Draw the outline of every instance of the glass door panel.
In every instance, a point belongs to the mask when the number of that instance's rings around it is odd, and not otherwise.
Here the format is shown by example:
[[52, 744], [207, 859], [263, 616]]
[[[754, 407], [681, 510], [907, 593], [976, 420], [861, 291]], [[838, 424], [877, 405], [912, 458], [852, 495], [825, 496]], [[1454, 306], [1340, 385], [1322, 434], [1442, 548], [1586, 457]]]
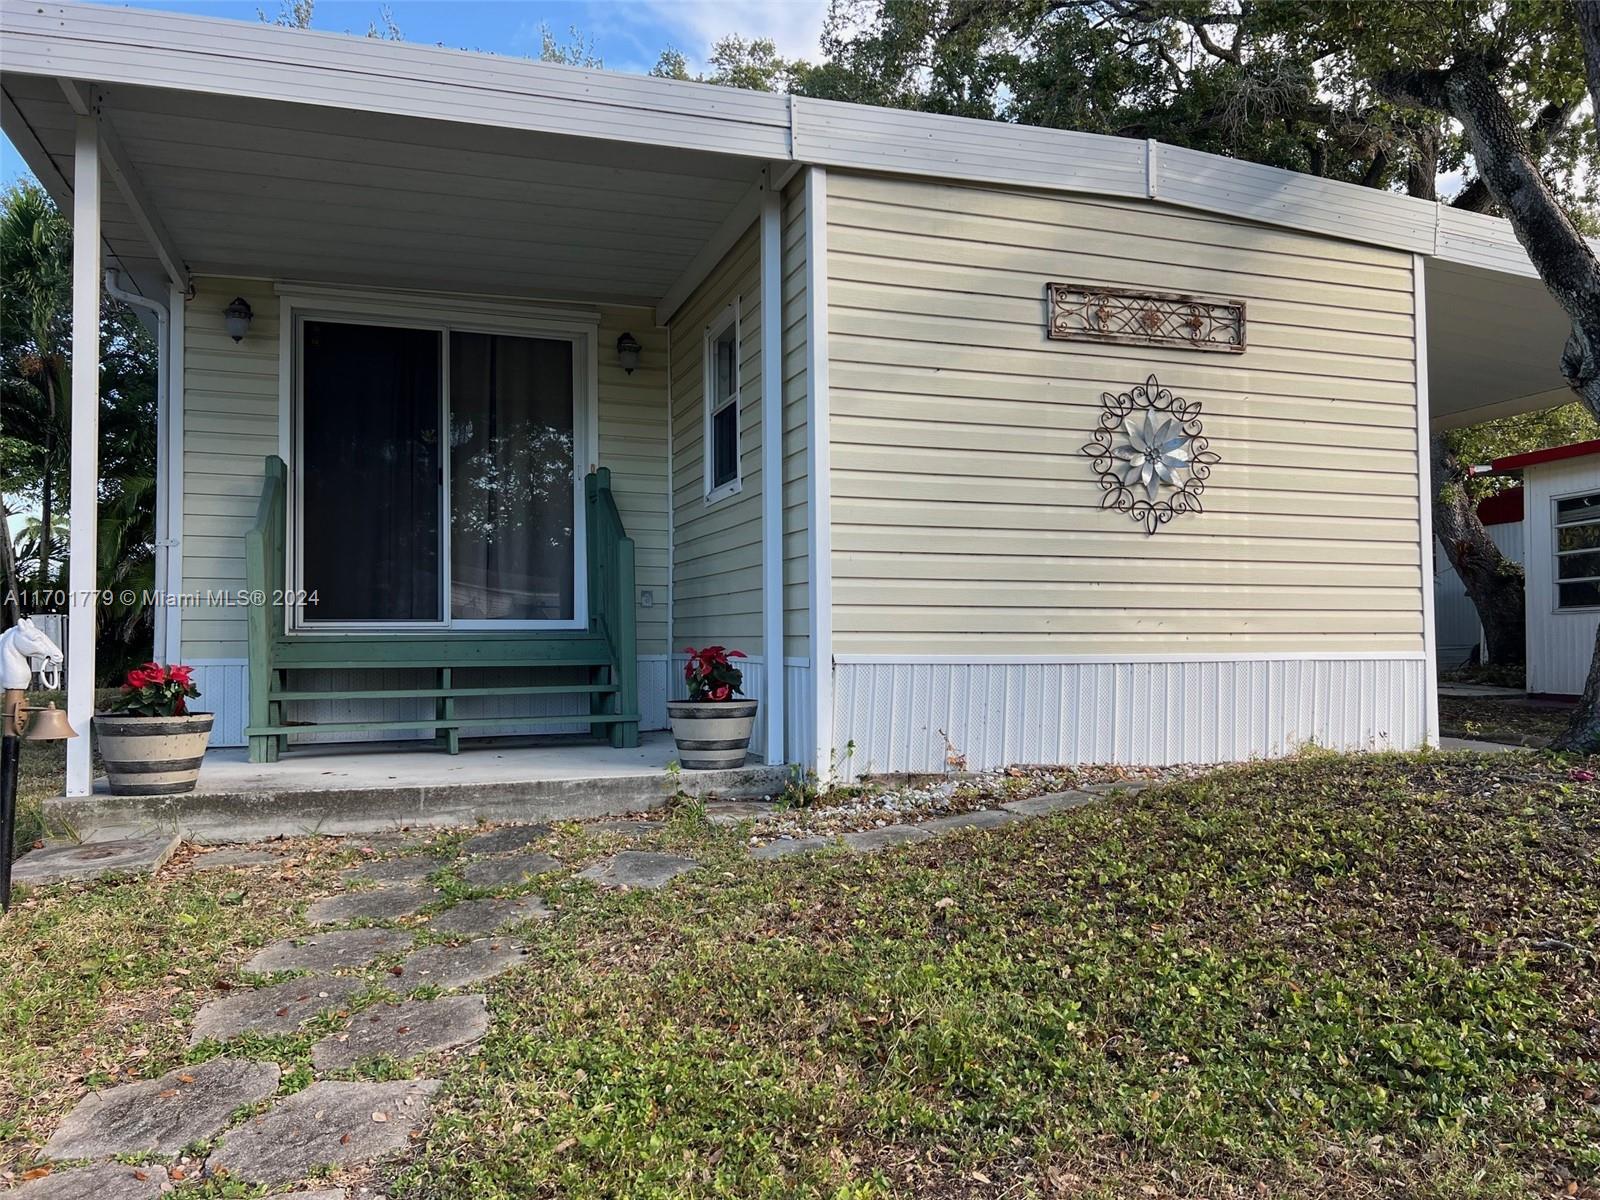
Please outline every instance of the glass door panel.
[[437, 622], [441, 620], [441, 471], [440, 428], [443, 337], [441, 331], [307, 320], [303, 328], [303, 386], [300, 459], [302, 586], [317, 595], [316, 605], [306, 604], [303, 617], [310, 622]]
[[574, 345], [569, 341], [452, 331], [450, 338], [451, 610], [452, 621], [571, 621], [575, 617]]

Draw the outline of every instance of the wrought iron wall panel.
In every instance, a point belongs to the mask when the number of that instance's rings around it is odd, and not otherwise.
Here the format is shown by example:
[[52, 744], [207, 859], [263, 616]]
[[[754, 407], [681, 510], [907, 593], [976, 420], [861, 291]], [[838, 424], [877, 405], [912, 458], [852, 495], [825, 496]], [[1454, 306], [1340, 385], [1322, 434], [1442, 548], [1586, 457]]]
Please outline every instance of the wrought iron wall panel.
[[1165, 347], [1240, 354], [1246, 347], [1246, 310], [1245, 301], [1054, 282], [1047, 284], [1048, 334], [1049, 339]]

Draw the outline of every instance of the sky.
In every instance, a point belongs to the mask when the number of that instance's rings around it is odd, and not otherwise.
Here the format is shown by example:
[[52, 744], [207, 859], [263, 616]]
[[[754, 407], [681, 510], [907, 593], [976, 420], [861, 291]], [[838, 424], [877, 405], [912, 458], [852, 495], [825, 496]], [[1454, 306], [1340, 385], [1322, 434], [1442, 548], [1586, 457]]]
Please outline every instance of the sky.
[[[686, 53], [693, 69], [701, 66], [713, 41], [727, 34], [771, 37], [784, 56], [816, 59], [828, 0], [389, 0], [387, 6], [405, 41], [519, 56], [538, 56], [541, 22], [565, 41], [572, 26], [580, 30], [608, 69], [640, 73], [647, 72], [668, 45]], [[122, 7], [158, 9], [255, 22], [260, 10], [275, 18], [280, 0], [141, 0], [136, 4], [117, 3]], [[382, 0], [316, 0], [312, 25], [314, 29], [363, 35], [381, 17]], [[9, 142], [0, 137], [0, 178], [7, 186], [27, 170]]]

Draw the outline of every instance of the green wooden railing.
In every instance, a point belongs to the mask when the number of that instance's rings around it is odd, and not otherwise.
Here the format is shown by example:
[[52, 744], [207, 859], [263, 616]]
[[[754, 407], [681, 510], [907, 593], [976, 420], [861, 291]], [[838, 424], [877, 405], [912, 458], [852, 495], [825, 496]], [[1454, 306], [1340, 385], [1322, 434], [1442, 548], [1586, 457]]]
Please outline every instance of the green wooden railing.
[[[633, 541], [627, 537], [611, 492], [609, 471], [603, 468], [585, 478], [589, 621], [587, 630], [480, 632], [372, 632], [289, 634], [285, 622], [287, 470], [281, 459], [269, 455], [256, 520], [245, 539], [246, 585], [253, 595], [246, 611], [250, 678], [248, 735], [252, 762], [274, 762], [294, 731], [346, 732], [412, 729], [431, 731], [452, 754], [458, 750], [461, 734], [515, 725], [532, 727], [570, 725], [573, 716], [460, 717], [455, 700], [470, 697], [561, 694], [588, 698], [591, 730], [607, 730], [614, 747], [637, 746], [639, 724], [634, 596], [635, 564]], [[436, 713], [430, 718], [304, 724], [285, 721], [284, 704], [317, 699], [384, 700], [410, 698], [433, 699]], [[433, 686], [307, 690], [292, 687], [289, 673], [309, 669], [367, 668], [422, 670], [433, 673]], [[454, 680], [457, 667], [517, 670], [524, 678], [488, 686], [458, 686]], [[538, 674], [548, 669], [587, 672], [587, 682], [545, 682]]]
[[[600, 467], [585, 478], [589, 609], [591, 630], [604, 637], [611, 653], [618, 690], [611, 700], [619, 713], [638, 713], [635, 587], [635, 545], [627, 535], [611, 489], [610, 468]], [[629, 747], [638, 745], [638, 726], [637, 722], [613, 724], [609, 733], [614, 747]], [[597, 698], [596, 704], [604, 703], [606, 698]]]

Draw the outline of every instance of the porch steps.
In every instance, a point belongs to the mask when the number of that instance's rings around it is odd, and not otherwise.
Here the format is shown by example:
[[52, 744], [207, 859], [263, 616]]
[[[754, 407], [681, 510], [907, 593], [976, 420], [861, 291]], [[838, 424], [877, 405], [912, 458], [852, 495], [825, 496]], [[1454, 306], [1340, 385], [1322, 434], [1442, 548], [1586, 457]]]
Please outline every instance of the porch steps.
[[[246, 535], [246, 578], [251, 594], [267, 600], [247, 609], [250, 709], [246, 730], [252, 762], [276, 762], [294, 735], [430, 731], [441, 748], [456, 755], [463, 734], [587, 725], [594, 736], [606, 736], [614, 748], [634, 748], [639, 743], [634, 545], [626, 535], [611, 491], [609, 470], [600, 467], [585, 478], [587, 597], [587, 627], [558, 630], [421, 630], [378, 632], [327, 628], [292, 631], [285, 607], [287, 470], [282, 460], [269, 455], [264, 462], [264, 485], [255, 525]], [[366, 714], [329, 712], [330, 720], [302, 720], [285, 712], [285, 704], [406, 700], [430, 701], [432, 713], [339, 720]], [[579, 712], [529, 714], [463, 715], [455, 707], [459, 700], [518, 697], [569, 697]], [[356, 681], [349, 687], [318, 687], [302, 673], [348, 670], [420, 673], [416, 687], [397, 686], [393, 678]], [[493, 675], [462, 678], [462, 672], [497, 672]], [[551, 681], [551, 670], [570, 675]]]
[[269, 694], [273, 700], [288, 701], [420, 699], [455, 697], [499, 697], [524, 695], [613, 694], [620, 690], [615, 683], [600, 684], [557, 684], [543, 685], [443, 688], [408, 688], [337, 690], [274, 690]]
[[292, 723], [246, 727], [246, 735], [265, 736], [305, 733], [343, 732], [349, 733], [385, 730], [418, 729], [446, 732], [454, 730], [510, 726], [540, 726], [581, 724], [596, 725], [635, 723], [640, 719], [637, 713], [594, 713], [527, 716], [504, 715], [495, 717], [428, 719], [388, 719], [364, 722], [319, 722]]

